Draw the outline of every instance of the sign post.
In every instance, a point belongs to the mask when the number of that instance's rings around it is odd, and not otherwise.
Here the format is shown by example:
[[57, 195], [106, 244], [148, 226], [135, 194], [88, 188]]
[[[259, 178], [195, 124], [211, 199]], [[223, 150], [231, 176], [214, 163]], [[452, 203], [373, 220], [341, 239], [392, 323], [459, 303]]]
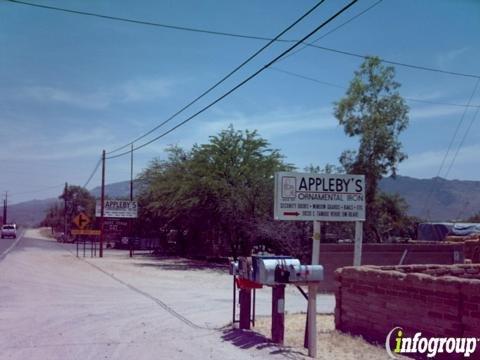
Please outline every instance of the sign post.
[[83, 212], [79, 214], [73, 219], [74, 224], [76, 225], [78, 229], [85, 229], [90, 223], [90, 218]]
[[[308, 337], [308, 344], [309, 356], [315, 358], [317, 354], [316, 317], [316, 310], [317, 284], [310, 284], [308, 288], [308, 297], [307, 320], [308, 327], [307, 331]], [[319, 263], [320, 248], [321, 232], [321, 221], [314, 221], [313, 226], [312, 249], [312, 265], [318, 265]]]
[[[274, 220], [301, 221], [313, 221], [312, 260], [312, 265], [319, 264], [321, 228], [321, 221], [356, 221], [355, 237], [354, 266], [361, 265], [361, 257], [363, 230], [363, 221], [365, 221], [365, 179], [363, 175], [338, 174], [320, 174], [285, 172], [276, 172], [275, 177]], [[307, 317], [308, 355], [315, 358], [317, 353], [316, 318], [316, 307], [317, 285], [310, 284], [308, 290], [308, 310]]]
[[355, 226], [355, 235], [354, 256], [354, 266], [360, 266], [361, 264], [362, 251], [363, 233], [363, 222], [359, 221], [356, 221]]

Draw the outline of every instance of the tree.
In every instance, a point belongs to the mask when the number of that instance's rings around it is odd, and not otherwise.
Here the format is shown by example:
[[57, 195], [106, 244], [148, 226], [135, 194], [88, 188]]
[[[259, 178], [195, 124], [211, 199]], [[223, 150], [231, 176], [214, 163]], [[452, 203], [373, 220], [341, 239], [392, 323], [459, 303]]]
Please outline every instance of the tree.
[[64, 200], [59, 204], [55, 204], [48, 210], [45, 218], [42, 222], [42, 226], [49, 226], [54, 228], [59, 231], [63, 230], [65, 222], [71, 224], [74, 216], [80, 212], [84, 212], [93, 219], [95, 211], [95, 199], [89, 192], [89, 191], [79, 186], [73, 185], [65, 186], [63, 193], [59, 197], [60, 200]]
[[193, 146], [191, 152], [175, 147], [168, 149], [169, 156], [166, 161], [154, 160], [141, 176], [147, 188], [140, 196], [140, 206], [146, 210], [142, 215], [154, 226], [167, 233], [174, 231], [179, 235], [180, 250], [184, 254], [212, 253], [249, 254], [252, 246], [260, 241], [258, 227], [273, 217], [273, 188], [275, 172], [291, 170], [291, 166], [283, 162], [283, 156], [276, 150], [270, 148], [269, 143], [258, 135], [256, 131], [237, 131], [231, 126], [211, 138], [207, 144]]
[[345, 169], [343, 167], [328, 163], [323, 167], [323, 168], [317, 165], [310, 164], [310, 165], [304, 168], [304, 171], [308, 173], [321, 174], [341, 174], [345, 173]]
[[375, 224], [379, 214], [376, 200], [378, 184], [382, 177], [390, 175], [395, 176], [397, 172], [398, 164], [406, 158], [406, 154], [401, 151], [402, 145], [399, 139], [400, 133], [405, 130], [408, 125], [408, 107], [398, 91], [400, 84], [394, 80], [395, 72], [394, 68], [390, 66], [384, 66], [378, 57], [371, 57], [366, 59], [358, 71], [356, 71], [344, 98], [335, 104], [334, 114], [348, 136], [359, 138], [359, 147], [357, 151], [348, 150], [343, 152], [340, 158], [340, 162], [348, 173], [357, 174], [364, 174], [366, 179], [366, 205], [367, 215], [365, 227], [367, 238], [373, 236], [380, 242]]
[[480, 223], [480, 212], [477, 213], [471, 216], [467, 219], [465, 220], [466, 222], [475, 223]]
[[412, 239], [416, 237], [416, 225], [420, 220], [414, 217], [406, 215], [407, 213], [408, 206], [405, 200], [398, 194], [390, 194], [383, 192], [378, 192], [376, 199], [376, 209], [378, 216], [375, 228], [378, 237], [383, 241], [388, 238], [394, 237], [407, 238]]

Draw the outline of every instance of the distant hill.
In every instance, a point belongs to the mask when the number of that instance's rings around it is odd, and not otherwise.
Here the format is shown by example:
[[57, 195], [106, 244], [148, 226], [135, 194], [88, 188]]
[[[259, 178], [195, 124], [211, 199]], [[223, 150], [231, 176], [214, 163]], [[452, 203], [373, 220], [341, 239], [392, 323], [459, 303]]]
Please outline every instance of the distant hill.
[[[480, 181], [448, 180], [439, 177], [430, 179], [419, 179], [398, 175], [396, 179], [390, 178], [383, 179], [380, 184], [380, 188], [387, 193], [397, 193], [405, 199], [409, 206], [409, 214], [434, 221], [458, 220], [467, 218], [480, 211]], [[431, 193], [427, 208], [425, 209], [428, 196]]]
[[[121, 181], [123, 182], [112, 183], [105, 186], [105, 193], [107, 197], [112, 198], [129, 198], [130, 194], [130, 181]], [[95, 198], [100, 198], [101, 194], [101, 186], [95, 188], [89, 191]], [[133, 186], [134, 197], [138, 192], [140, 188], [141, 184], [138, 180], [135, 180]]]
[[[44, 218], [48, 209], [60, 200], [56, 198], [48, 198], [50, 199], [37, 200], [33, 200], [15, 204], [8, 206], [8, 221], [17, 223], [17, 224], [29, 227], [37, 226]], [[113, 183], [105, 186], [106, 198], [129, 198], [130, 192], [130, 183], [128, 180], [123, 182]], [[100, 199], [100, 187], [97, 187], [89, 191], [93, 196]], [[136, 181], [134, 183], [134, 195], [136, 195], [139, 189], [140, 182]]]
[[[380, 189], [388, 193], [397, 193], [405, 199], [409, 206], [408, 214], [435, 221], [443, 221], [465, 219], [480, 211], [480, 181], [447, 180], [442, 178], [420, 179], [397, 175], [396, 179], [386, 178], [381, 181]], [[9, 206], [9, 220], [28, 226], [35, 226], [43, 220], [46, 212], [58, 199], [53, 198], [42, 200], [34, 200], [16, 204]], [[130, 181], [125, 181], [106, 185], [106, 196], [110, 198], [128, 198], [130, 193]], [[94, 197], [100, 197], [100, 187], [96, 187], [90, 191]], [[140, 182], [134, 181], [134, 194], [137, 194], [141, 186]], [[425, 205], [429, 192], [432, 191], [427, 210], [431, 213], [424, 212]]]
[[43, 220], [48, 209], [60, 200], [53, 198], [48, 198], [50, 199], [38, 200], [33, 200], [16, 204], [10, 205], [8, 207], [8, 213], [7, 218], [8, 222], [16, 223], [23, 226], [29, 227], [36, 226]]

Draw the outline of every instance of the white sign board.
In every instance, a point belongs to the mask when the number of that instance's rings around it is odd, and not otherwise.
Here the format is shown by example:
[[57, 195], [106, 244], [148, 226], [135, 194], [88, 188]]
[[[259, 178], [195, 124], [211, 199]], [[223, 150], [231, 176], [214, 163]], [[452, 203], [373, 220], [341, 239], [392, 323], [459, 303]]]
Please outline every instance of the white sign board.
[[[136, 201], [118, 200], [104, 200], [104, 217], [109, 218], [137, 218], [138, 214], [138, 206]], [[101, 217], [101, 202], [97, 200], [96, 205], [96, 217]]]
[[275, 178], [274, 219], [279, 220], [316, 221], [365, 221], [365, 180], [363, 175], [333, 174], [319, 174], [284, 172], [277, 172]]

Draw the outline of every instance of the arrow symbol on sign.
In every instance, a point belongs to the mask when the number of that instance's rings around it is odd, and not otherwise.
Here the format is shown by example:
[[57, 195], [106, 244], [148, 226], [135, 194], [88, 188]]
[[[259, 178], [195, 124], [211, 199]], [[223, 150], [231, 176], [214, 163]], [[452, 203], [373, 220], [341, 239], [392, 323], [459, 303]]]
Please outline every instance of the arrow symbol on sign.
[[286, 216], [298, 216], [301, 214], [298, 212], [284, 212], [283, 214]]
[[90, 223], [90, 218], [86, 215], [83, 213], [81, 213], [75, 217], [73, 221], [76, 224], [78, 228], [83, 229]]

